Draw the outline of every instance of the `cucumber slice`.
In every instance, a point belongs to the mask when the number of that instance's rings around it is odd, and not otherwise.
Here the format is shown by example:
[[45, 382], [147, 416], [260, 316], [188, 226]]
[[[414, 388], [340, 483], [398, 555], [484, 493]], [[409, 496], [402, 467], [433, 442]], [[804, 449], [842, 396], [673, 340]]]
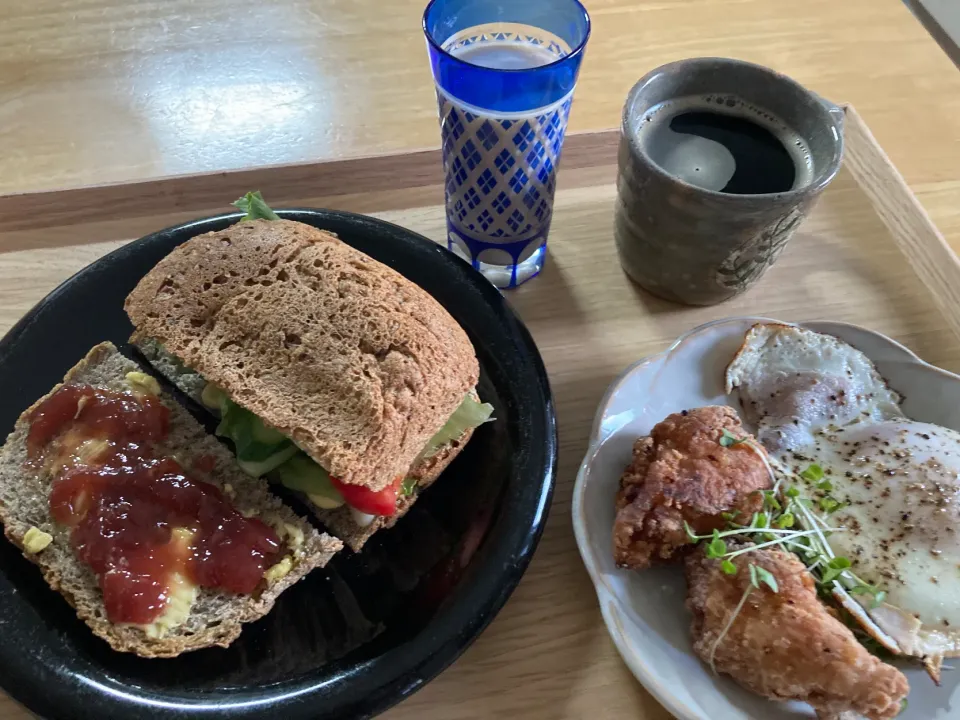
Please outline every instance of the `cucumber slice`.
[[299, 450], [291, 443], [277, 452], [263, 460], [252, 460], [242, 459], [238, 457], [237, 461], [242, 470], [253, 477], [259, 477], [274, 470], [290, 460]]
[[306, 493], [314, 503], [324, 508], [334, 508], [344, 504], [343, 498], [333, 485], [327, 472], [304, 453], [300, 451], [276, 469], [276, 474], [282, 484], [288, 488]]
[[477, 427], [490, 419], [493, 412], [493, 406], [488, 403], [480, 403], [468, 394], [445, 424], [430, 440], [421, 455], [426, 455], [436, 450], [443, 445], [457, 439], [467, 430]]
[[307, 493], [307, 497], [316, 505], [322, 509], [334, 509], [342, 506], [344, 503], [343, 499], [337, 500], [323, 495]]

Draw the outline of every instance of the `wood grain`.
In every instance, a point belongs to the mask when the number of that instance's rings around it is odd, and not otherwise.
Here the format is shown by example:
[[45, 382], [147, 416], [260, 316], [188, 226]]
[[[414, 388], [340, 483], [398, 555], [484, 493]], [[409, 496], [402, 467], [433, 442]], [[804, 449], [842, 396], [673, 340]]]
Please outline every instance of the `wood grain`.
[[[522, 583], [490, 627], [453, 667], [385, 716], [394, 720], [481, 720], [501, 716], [540, 720], [612, 718], [665, 719], [670, 715], [644, 691], [621, 662], [603, 626], [594, 592], [575, 547], [570, 518], [571, 488], [584, 451], [596, 406], [609, 383], [627, 364], [662, 349], [678, 335], [703, 322], [734, 315], [764, 315], [792, 321], [828, 319], [861, 324], [892, 336], [932, 363], [960, 372], [960, 340], [900, 251], [924, 252], [937, 233], [903, 187], [859, 120], [847, 124], [848, 161], [774, 267], [751, 292], [717, 307], [688, 309], [649, 296], [630, 283], [619, 268], [612, 236], [616, 133], [602, 133], [584, 140], [595, 162], [572, 163], [561, 172], [547, 266], [539, 277], [508, 295], [533, 334], [547, 365], [556, 399], [560, 434], [560, 458], [557, 488], [543, 540]], [[98, 222], [91, 219], [37, 230], [0, 231], [0, 248], [16, 240], [20, 249], [0, 254], [0, 332], [4, 331], [58, 282], [141, 231], [145, 221], [154, 229], [183, 218], [182, 208], [166, 212], [143, 203], [129, 208], [154, 213]], [[445, 233], [440, 187], [424, 176], [424, 185], [402, 188], [383, 184], [364, 194], [355, 176], [340, 175], [342, 194], [283, 199], [367, 211], [441, 241]], [[0, 695], [0, 720], [22, 720], [28, 716], [16, 703]], [[357, 173], [366, 178], [381, 163], [394, 161], [373, 158]], [[945, 202], [956, 197], [947, 186], [933, 189]], [[59, 199], [75, 209], [74, 196], [60, 195]], [[885, 208], [897, 208], [896, 217], [884, 219]]]
[[[0, 250], [17, 250], [49, 243], [59, 246], [70, 242], [51, 234], [57, 228], [96, 224], [101, 227], [115, 220], [129, 221], [117, 227], [124, 237], [143, 234], [157, 228], [156, 218], [175, 218], [236, 211], [226, 199], [234, 199], [253, 189], [263, 189], [266, 200], [280, 208], [300, 205], [327, 206], [327, 199], [354, 198], [350, 208], [356, 211], [398, 209], [419, 204], [418, 196], [426, 188], [436, 191], [442, 184], [442, 163], [439, 149], [326, 162], [290, 164], [224, 172], [206, 173], [61, 190], [24, 192], [0, 195], [0, 227], [5, 235]], [[575, 170], [595, 168], [616, 161], [616, 131], [601, 133], [579, 133], [566, 138], [563, 151], [563, 169]], [[571, 172], [563, 177], [566, 184], [590, 182], [592, 175]], [[363, 197], [373, 198], [373, 204], [363, 205]], [[73, 242], [83, 242], [83, 236], [75, 236]], [[441, 190], [434, 198], [443, 198]]]
[[903, 180], [856, 111], [848, 108], [846, 113], [845, 148], [845, 161], [850, 171], [854, 173], [892, 237], [922, 283], [926, 286], [939, 310], [956, 334], [960, 337], [960, 261]]
[[[419, 22], [426, 0], [137, 0], [6, 0], [0, 36], [0, 192], [82, 186], [182, 174], [408, 151], [439, 145], [435, 100]], [[825, 96], [854, 102], [914, 190], [919, 184], [955, 180], [960, 157], [960, 76], [942, 50], [899, 0], [585, 0], [594, 22], [571, 119], [572, 131], [594, 131], [617, 126], [622, 103], [630, 86], [645, 72], [665, 62], [701, 54], [737, 57], [780, 69]]]

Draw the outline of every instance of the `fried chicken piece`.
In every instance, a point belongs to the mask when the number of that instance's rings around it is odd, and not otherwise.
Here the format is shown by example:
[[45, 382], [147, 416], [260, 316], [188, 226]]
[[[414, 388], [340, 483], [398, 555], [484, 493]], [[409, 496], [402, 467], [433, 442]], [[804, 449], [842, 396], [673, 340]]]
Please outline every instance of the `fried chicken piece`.
[[[773, 700], [802, 700], [813, 706], [821, 717], [836, 717], [852, 711], [872, 720], [885, 720], [896, 716], [909, 690], [907, 678], [898, 670], [870, 654], [817, 597], [814, 579], [795, 555], [786, 551], [763, 549], [746, 553], [733, 559], [738, 571], [735, 576], [722, 573], [720, 561], [707, 558], [703, 553], [690, 553], [685, 562], [688, 587], [687, 605], [694, 617], [691, 628], [694, 652], [708, 665], [712, 663], [716, 672], [727, 674], [746, 689]], [[761, 583], [760, 588], [751, 586], [749, 568], [751, 563], [770, 572], [776, 580], [778, 593]], [[726, 633], [724, 631], [749, 588], [749, 594]]]
[[725, 430], [737, 438], [749, 438], [733, 409], [726, 406], [707, 406], [671, 415], [654, 427], [649, 437], [640, 438], [633, 448], [633, 460], [622, 476], [616, 500], [617, 513], [614, 528], [614, 560], [620, 568], [640, 569], [670, 560], [687, 548], [690, 541], [685, 531], [685, 520], [697, 534], [705, 534], [724, 527], [726, 522], [721, 513], [733, 512], [746, 519], [762, 508], [762, 494], [756, 491], [772, 487], [769, 472], [759, 453], [764, 451], [745, 442], [724, 447], [720, 442]]

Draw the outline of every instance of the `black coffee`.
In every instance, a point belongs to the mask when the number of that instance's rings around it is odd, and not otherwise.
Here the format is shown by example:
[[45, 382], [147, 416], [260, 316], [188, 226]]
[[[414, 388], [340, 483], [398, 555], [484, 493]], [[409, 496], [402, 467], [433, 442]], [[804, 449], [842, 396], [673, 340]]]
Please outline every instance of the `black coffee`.
[[733, 194], [759, 194], [783, 192], [809, 183], [813, 176], [809, 152], [801, 138], [773, 116], [730, 97], [706, 96], [673, 100], [651, 109], [642, 119], [638, 134], [646, 152], [663, 169], [684, 181], [702, 188]]

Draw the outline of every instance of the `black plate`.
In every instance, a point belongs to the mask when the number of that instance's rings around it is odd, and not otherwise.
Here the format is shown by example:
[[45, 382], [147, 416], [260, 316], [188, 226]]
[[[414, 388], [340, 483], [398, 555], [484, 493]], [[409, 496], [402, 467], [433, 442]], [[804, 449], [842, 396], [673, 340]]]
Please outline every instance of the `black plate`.
[[[532, 338], [496, 289], [467, 264], [425, 238], [403, 228], [363, 216], [331, 211], [287, 210], [280, 215], [336, 232], [344, 241], [392, 267], [434, 295], [467, 331], [477, 350], [481, 368], [480, 395], [496, 407], [496, 421], [482, 426], [462, 453], [395, 529], [378, 533], [359, 555], [342, 551], [326, 569], [316, 571], [282, 595], [268, 617], [249, 625], [229, 649], [206, 649], [169, 660], [147, 660], [115, 652], [93, 634], [10, 543], [0, 542], [0, 686], [35, 712], [49, 718], [325, 718], [364, 717], [380, 712], [422, 686], [459, 656], [501, 608], [523, 573], [542, 533], [553, 488], [557, 447], [555, 418], [546, 372]], [[21, 412], [47, 391], [96, 343], [109, 339], [130, 355], [126, 341], [132, 329], [121, 305], [140, 278], [176, 245], [197, 234], [225, 228], [239, 218], [232, 213], [171, 228], [135, 241], [96, 261], [52, 292], [0, 341], [0, 431], [8, 432]]]

